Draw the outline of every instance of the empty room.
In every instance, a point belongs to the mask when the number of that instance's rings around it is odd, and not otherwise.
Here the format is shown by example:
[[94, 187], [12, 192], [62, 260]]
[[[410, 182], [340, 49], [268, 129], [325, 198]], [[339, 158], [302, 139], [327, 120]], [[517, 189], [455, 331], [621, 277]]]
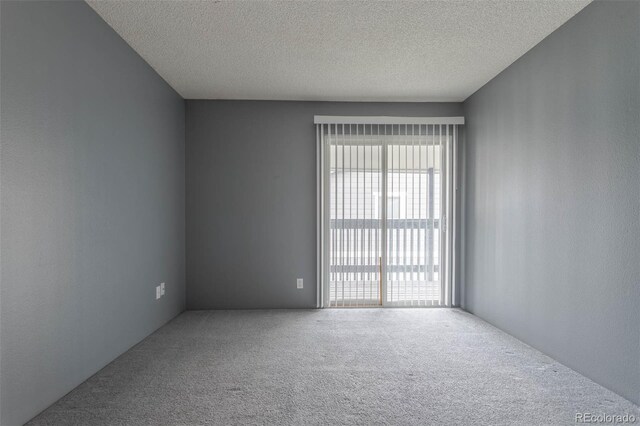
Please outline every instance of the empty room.
[[454, 0], [438, 1], [254, 0], [0, 0], [0, 425], [513, 425], [640, 424], [640, 0]]

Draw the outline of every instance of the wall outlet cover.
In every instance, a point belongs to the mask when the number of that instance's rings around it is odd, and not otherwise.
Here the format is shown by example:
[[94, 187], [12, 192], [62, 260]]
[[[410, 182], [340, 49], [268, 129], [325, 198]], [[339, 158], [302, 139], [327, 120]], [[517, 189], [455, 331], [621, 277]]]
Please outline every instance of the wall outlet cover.
[[160, 285], [161, 291], [161, 296], [165, 295], [165, 283], [161, 283]]
[[298, 289], [302, 289], [303, 287], [303, 280], [302, 278], [298, 278], [297, 281], [297, 287]]
[[156, 286], [156, 300], [160, 298], [162, 294], [161, 293], [161, 286]]

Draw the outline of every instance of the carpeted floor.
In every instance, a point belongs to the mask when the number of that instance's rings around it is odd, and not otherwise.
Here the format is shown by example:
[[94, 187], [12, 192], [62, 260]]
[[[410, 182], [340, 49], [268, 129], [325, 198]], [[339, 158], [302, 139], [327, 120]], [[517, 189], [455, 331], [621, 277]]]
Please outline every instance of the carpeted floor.
[[631, 414], [640, 419], [638, 407], [579, 374], [471, 315], [459, 310], [437, 309], [327, 309], [323, 310], [199, 311], [185, 312], [123, 355], [31, 421], [30, 425], [156, 425], [249, 424], [294, 425], [322, 424], [397, 425], [471, 424], [478, 425], [548, 425], [575, 424], [575, 413], [610, 414]]

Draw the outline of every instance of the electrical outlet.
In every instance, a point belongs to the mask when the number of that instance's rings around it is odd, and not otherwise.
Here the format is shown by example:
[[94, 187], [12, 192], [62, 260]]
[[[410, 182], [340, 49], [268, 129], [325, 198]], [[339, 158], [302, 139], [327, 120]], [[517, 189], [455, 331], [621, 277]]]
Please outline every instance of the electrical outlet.
[[297, 289], [302, 289], [303, 287], [303, 280], [302, 278], [298, 278], [297, 281]]
[[161, 296], [164, 296], [165, 294], [165, 284], [164, 282], [160, 284], [161, 292]]
[[161, 291], [161, 286], [159, 285], [160, 286], [156, 286], [156, 301], [158, 298], [159, 300], [162, 294]]

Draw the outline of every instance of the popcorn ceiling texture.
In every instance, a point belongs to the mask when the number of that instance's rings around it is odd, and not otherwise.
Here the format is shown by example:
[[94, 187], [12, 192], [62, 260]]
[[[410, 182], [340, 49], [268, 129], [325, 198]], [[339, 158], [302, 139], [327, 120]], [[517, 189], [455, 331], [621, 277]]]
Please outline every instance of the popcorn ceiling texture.
[[520, 1], [349, 2], [229, 1], [104, 1], [90, 0], [89, 5], [176, 90], [186, 99], [260, 99], [285, 100], [386, 101], [462, 101], [473, 93], [588, 4], [589, 0], [565, 1], [552, 0]]

